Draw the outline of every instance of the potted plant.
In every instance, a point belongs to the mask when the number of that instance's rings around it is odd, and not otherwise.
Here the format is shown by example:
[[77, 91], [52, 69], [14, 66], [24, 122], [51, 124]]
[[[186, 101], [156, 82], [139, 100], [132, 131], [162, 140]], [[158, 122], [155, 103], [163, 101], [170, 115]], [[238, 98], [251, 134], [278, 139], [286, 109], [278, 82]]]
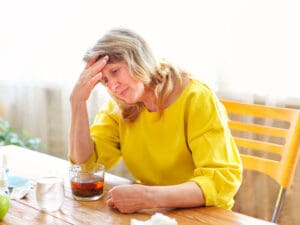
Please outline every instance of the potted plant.
[[0, 146], [7, 145], [11, 145], [9, 144], [25, 147], [30, 149], [37, 150], [41, 144], [41, 140], [39, 138], [33, 137], [27, 132], [23, 131], [21, 135], [20, 133], [14, 131], [9, 122], [5, 120], [0, 117]]

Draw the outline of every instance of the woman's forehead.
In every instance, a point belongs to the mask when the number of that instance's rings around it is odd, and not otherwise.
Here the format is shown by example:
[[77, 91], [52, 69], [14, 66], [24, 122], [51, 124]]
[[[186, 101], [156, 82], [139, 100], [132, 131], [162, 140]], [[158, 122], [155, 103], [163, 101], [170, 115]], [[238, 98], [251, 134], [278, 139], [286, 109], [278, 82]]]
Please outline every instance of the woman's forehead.
[[113, 62], [115, 63], [108, 62], [105, 66], [102, 71], [103, 73], [108, 72], [112, 69], [115, 69], [117, 67], [126, 66], [128, 65], [124, 62]]

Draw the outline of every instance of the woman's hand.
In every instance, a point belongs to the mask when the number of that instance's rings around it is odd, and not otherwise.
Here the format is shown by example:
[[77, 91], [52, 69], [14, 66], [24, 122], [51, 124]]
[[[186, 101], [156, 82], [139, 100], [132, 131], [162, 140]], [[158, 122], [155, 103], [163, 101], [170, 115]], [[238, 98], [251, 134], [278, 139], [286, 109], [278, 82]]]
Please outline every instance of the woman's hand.
[[155, 207], [150, 205], [152, 205], [152, 201], [150, 196], [148, 192], [147, 191], [147, 186], [136, 184], [130, 184], [128, 185], [122, 185], [116, 186], [109, 190], [106, 202], [107, 202], [108, 206], [118, 209], [120, 212], [125, 213], [131, 213], [144, 209], [150, 208], [154, 208]]
[[79, 102], [88, 100], [89, 97], [91, 92], [95, 86], [95, 85], [101, 81], [102, 77], [102, 70], [105, 66], [109, 58], [106, 56], [103, 57], [97, 61], [98, 57], [99, 56], [95, 56], [95, 57], [88, 61], [86, 66], [82, 72], [79, 78], [79, 79], [73, 89], [70, 98], [71, 102]]

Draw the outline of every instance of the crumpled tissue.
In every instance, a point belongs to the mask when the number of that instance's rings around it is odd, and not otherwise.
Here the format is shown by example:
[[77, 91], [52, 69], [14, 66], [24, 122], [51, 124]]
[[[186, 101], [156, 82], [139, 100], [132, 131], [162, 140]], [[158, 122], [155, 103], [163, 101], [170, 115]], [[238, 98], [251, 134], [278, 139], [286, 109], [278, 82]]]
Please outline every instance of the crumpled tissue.
[[160, 213], [155, 213], [149, 220], [143, 221], [137, 220], [135, 219], [131, 219], [131, 225], [177, 225], [177, 223], [176, 219], [172, 218], [169, 217]]

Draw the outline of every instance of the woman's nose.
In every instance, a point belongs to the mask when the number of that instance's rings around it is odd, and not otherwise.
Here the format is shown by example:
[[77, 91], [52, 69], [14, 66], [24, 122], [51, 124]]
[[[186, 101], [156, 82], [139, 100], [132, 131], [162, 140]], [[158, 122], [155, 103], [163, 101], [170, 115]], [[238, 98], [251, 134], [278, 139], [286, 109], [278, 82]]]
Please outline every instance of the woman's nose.
[[110, 91], [115, 92], [116, 92], [118, 86], [118, 82], [116, 80], [112, 79], [111, 78], [108, 82], [108, 87]]

